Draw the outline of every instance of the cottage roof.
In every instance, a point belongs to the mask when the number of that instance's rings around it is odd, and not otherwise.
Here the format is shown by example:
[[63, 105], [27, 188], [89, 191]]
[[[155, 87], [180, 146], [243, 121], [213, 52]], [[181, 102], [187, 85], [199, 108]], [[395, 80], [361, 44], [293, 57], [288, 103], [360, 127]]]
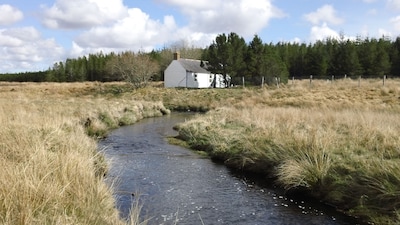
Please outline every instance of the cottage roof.
[[201, 66], [201, 62], [200, 60], [188, 59], [182, 59], [182, 58], [178, 60], [178, 61], [186, 71], [189, 71], [197, 73], [210, 73], [209, 71], [202, 67]]

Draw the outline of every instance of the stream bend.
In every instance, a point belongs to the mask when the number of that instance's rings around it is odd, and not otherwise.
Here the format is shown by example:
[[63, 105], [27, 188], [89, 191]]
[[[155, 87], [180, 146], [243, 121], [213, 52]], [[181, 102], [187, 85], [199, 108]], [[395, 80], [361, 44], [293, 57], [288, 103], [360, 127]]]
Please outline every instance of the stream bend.
[[123, 218], [128, 218], [130, 208], [133, 200], [139, 195], [142, 206], [141, 218], [150, 218], [149, 224], [189, 224], [240, 224], [295, 225], [306, 224], [345, 225], [356, 224], [353, 219], [338, 213], [332, 209], [321, 204], [309, 202], [305, 199], [291, 199], [272, 187], [262, 186], [241, 176], [234, 173], [224, 166], [202, 157], [191, 151], [182, 147], [168, 144], [166, 137], [177, 135], [171, 127], [190, 118], [194, 114], [174, 113], [163, 117], [145, 119], [131, 126], [122, 127], [110, 133], [108, 137], [99, 143], [99, 148], [103, 150], [110, 167], [106, 182], [114, 187], [117, 206]]

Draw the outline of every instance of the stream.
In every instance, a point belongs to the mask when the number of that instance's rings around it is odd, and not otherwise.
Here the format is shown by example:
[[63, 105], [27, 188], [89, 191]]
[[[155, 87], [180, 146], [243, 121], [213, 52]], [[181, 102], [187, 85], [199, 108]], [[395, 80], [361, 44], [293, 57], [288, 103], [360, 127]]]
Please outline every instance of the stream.
[[110, 165], [110, 169], [106, 179], [107, 183], [112, 186], [115, 191], [116, 204], [123, 218], [128, 218], [131, 205], [137, 198], [142, 205], [141, 214], [142, 219], [149, 219], [148, 224], [206, 225], [217, 224], [239, 224], [294, 225], [307, 224], [344, 225], [357, 224], [354, 219], [337, 212], [332, 208], [320, 203], [300, 196], [288, 197], [278, 188], [259, 179], [254, 179], [235, 172], [222, 165], [182, 147], [168, 144], [166, 137], [178, 134], [171, 128], [176, 124], [188, 119], [194, 114], [174, 113], [168, 116], [144, 119], [131, 126], [122, 127], [110, 133], [107, 138], [99, 142], [99, 147], [104, 153]]

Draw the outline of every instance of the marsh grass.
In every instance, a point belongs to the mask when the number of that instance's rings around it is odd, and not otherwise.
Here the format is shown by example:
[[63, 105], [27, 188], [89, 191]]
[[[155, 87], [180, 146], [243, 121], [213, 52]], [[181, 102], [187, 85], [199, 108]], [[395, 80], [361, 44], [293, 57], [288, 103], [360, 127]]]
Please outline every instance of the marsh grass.
[[353, 82], [339, 81], [333, 84], [317, 82], [312, 87], [308, 87], [306, 82], [296, 84], [279, 89], [274, 88], [246, 91], [254, 94], [233, 103], [228, 107], [221, 107], [177, 126], [180, 137], [185, 140], [194, 148], [207, 151], [210, 155], [223, 161], [229, 166], [265, 174], [276, 179], [277, 184], [289, 191], [304, 191], [350, 214], [378, 224], [399, 224], [400, 188], [400, 105], [399, 80], [393, 80], [384, 86], [377, 80], [358, 86]]
[[151, 219], [145, 219], [141, 218], [141, 215], [142, 203], [140, 203], [140, 193], [136, 193], [135, 191], [135, 198], [133, 202], [130, 210], [130, 214], [127, 225], [147, 225], [150, 220]]
[[169, 110], [211, 111], [177, 126], [180, 136], [192, 147], [206, 152], [212, 157], [223, 161], [229, 166], [245, 170], [264, 173], [276, 180], [277, 184], [290, 191], [306, 191], [321, 200], [336, 206], [345, 212], [379, 224], [399, 224], [400, 153], [399, 144], [400, 80], [388, 79], [384, 87], [381, 80], [362, 80], [359, 86], [357, 80], [345, 79], [332, 82], [314, 80], [311, 86], [308, 80], [290, 82], [279, 87], [189, 90], [185, 89], [165, 89], [158, 83], [143, 89], [133, 90], [122, 83], [70, 83], [66, 84], [50, 83], [0, 83], [0, 165], [3, 171], [0, 175], [0, 224], [127, 224], [119, 218], [112, 195], [113, 190], [104, 183], [103, 176], [107, 169], [107, 165], [102, 154], [97, 151], [96, 139], [106, 136], [109, 130], [122, 125], [132, 124], [141, 118], [166, 114]]
[[[117, 127], [123, 117], [129, 117], [123, 124], [132, 123], [144, 117], [160, 115], [168, 112], [160, 102], [156, 103], [137, 101], [128, 96], [116, 99], [111, 96], [90, 96], [81, 94], [88, 88], [93, 88], [91, 84], [82, 83], [78, 84], [22, 84], [0, 83], [0, 165], [2, 169], [0, 176], [0, 224], [126, 224], [120, 217], [115, 207], [112, 189], [106, 185], [103, 178], [108, 166], [105, 161], [104, 157], [97, 149], [96, 137], [102, 137], [111, 129]], [[134, 224], [140, 222], [136, 220], [129, 223]]]

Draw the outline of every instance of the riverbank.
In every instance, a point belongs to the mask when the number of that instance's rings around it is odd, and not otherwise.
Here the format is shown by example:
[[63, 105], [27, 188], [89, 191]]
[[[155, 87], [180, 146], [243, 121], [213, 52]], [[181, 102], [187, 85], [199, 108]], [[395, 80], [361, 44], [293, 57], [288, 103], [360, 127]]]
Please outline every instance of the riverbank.
[[190, 90], [184, 89], [165, 89], [159, 84], [133, 91], [121, 83], [70, 83], [66, 84], [50, 83], [0, 83], [1, 152], [0, 163], [5, 169], [0, 178], [0, 224], [44, 224], [48, 223], [77, 224], [126, 224], [117, 215], [111, 188], [106, 186], [102, 178], [107, 166], [101, 154], [97, 150], [96, 138], [104, 137], [110, 129], [130, 124], [144, 117], [159, 116], [173, 110], [210, 112], [178, 126], [181, 137], [193, 147], [206, 152], [212, 156], [224, 161], [227, 165], [241, 169], [265, 173], [276, 179], [277, 184], [290, 191], [304, 191], [326, 202], [336, 206], [347, 213], [378, 224], [398, 224], [400, 212], [396, 209], [399, 204], [399, 144], [400, 81], [388, 79], [384, 87], [379, 80], [363, 80], [360, 85], [358, 81], [340, 80], [334, 82], [314, 81], [311, 86], [308, 81], [298, 81], [279, 87]]
[[[107, 170], [107, 165], [101, 152], [98, 152], [96, 138], [106, 135], [107, 131], [121, 125], [131, 124], [144, 117], [159, 116], [169, 112], [160, 102], [150, 102], [135, 100], [132, 96], [92, 95], [82, 94], [87, 88], [92, 88], [94, 84], [84, 83], [61, 84], [53, 83], [34, 84], [30, 83], [0, 83], [0, 163], [2, 170], [0, 174], [0, 224], [128, 224], [128, 222], [121, 220], [115, 206], [112, 187], [108, 187], [103, 180], [104, 174]], [[129, 222], [129, 224], [138, 224], [139, 220]]]
[[400, 94], [399, 81], [392, 80], [391, 85], [385, 85], [375, 80], [362, 87], [345, 83], [315, 85], [307, 88], [307, 84], [276, 89], [253, 90], [251, 97], [231, 102], [230, 106], [220, 107], [205, 114], [177, 126], [179, 137], [187, 142], [191, 148], [207, 152], [212, 157], [223, 162], [228, 166], [245, 171], [261, 173], [275, 180], [276, 184], [288, 191], [307, 193], [322, 201], [335, 206], [346, 213], [375, 224], [398, 224], [400, 220], [400, 213], [398, 209], [400, 188], [400, 123]]

